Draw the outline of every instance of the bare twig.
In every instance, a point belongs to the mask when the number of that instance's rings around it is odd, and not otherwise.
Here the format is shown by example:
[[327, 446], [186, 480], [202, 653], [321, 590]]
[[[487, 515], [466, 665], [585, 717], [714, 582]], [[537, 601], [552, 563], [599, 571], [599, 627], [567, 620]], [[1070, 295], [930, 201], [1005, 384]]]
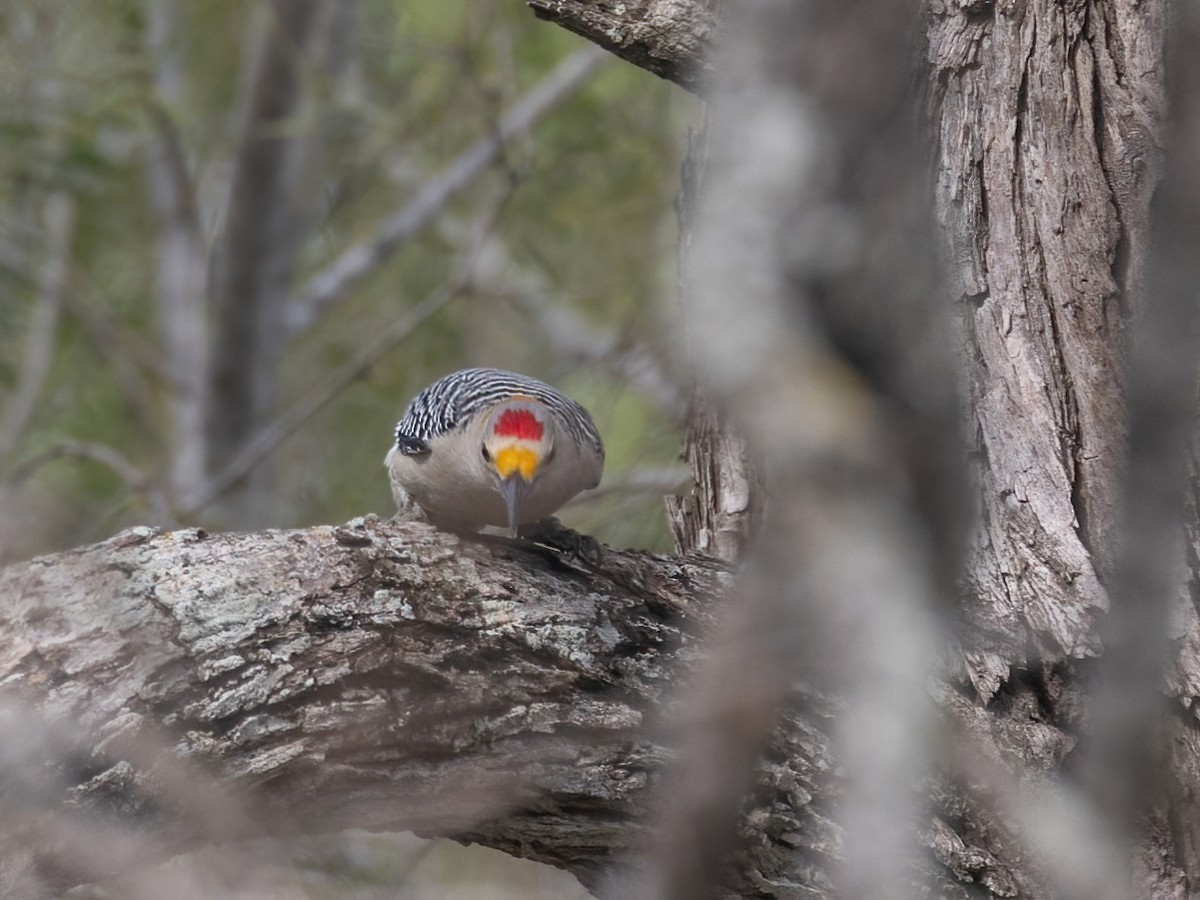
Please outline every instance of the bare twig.
[[673, 417], [682, 417], [685, 405], [682, 388], [667, 373], [651, 349], [646, 344], [594, 326], [564, 300], [554, 302], [541, 295], [522, 291], [508, 295], [522, 310], [541, 332], [546, 343], [553, 352], [579, 365], [595, 366], [613, 375], [622, 383], [652, 399], [663, 412]]
[[159, 523], [170, 524], [175, 522], [164, 494], [147, 474], [118, 450], [106, 444], [88, 441], [63, 440], [17, 464], [8, 475], [4, 485], [11, 489], [19, 486], [44, 465], [60, 459], [80, 459], [92, 461], [106, 467], [119, 477], [132, 491], [144, 499]]
[[0, 270], [13, 279], [25, 285], [33, 284], [36, 280], [36, 273], [31, 270], [25, 253], [19, 248], [19, 244], [11, 239], [8, 235], [0, 236]]
[[[731, 6], [712, 104], [711, 141], [696, 235], [686, 247], [684, 296], [698, 367], [712, 396], [741, 428], [770, 488], [766, 517], [727, 615], [689, 695], [691, 716], [656, 831], [657, 843], [639, 878], [613, 896], [684, 898], [724, 896], [730, 879], [751, 876], [760, 847], [747, 847], [731, 875], [736, 816], [791, 685], [801, 676], [835, 691], [843, 704], [836, 721], [840, 781], [838, 895], [882, 899], [910, 896], [920, 805], [917, 792], [934, 723], [926, 683], [939, 650], [937, 542], [922, 506], [930, 487], [901, 449], [910, 443], [926, 453], [946, 453], [956, 437], [952, 366], [938, 294], [928, 274], [935, 267], [910, 96], [906, 92], [913, 4], [787, 2]], [[830, 222], [850, 222], [851, 239], [831, 228]]]
[[[77, 267], [72, 271], [72, 289], [65, 299], [65, 311], [80, 324], [97, 355], [108, 362], [124, 397], [139, 420], [150, 429], [158, 414], [158, 403], [151, 390], [151, 385], [169, 385], [170, 379], [169, 368], [156, 347], [147, 342], [144, 336], [118, 317], [87, 283], [88, 273]], [[122, 348], [120, 353], [111, 353], [113, 347]]]
[[486, 234], [494, 225], [504, 204], [511, 195], [511, 186], [497, 202], [490, 206], [479, 218], [472, 245], [457, 276], [432, 292], [380, 332], [378, 338], [352, 360], [273, 421], [253, 435], [238, 454], [181, 507], [181, 514], [186, 518], [200, 511], [220, 497], [266, 458], [283, 439], [293, 433], [343, 391], [366, 375], [373, 364], [407, 338], [421, 325], [449, 303], [467, 293], [475, 282], [474, 263]]
[[501, 157], [507, 142], [528, 131], [543, 117], [575, 93], [610, 55], [595, 47], [589, 47], [570, 56], [524, 96], [496, 123], [494, 129], [466, 150], [443, 171], [425, 183], [409, 202], [382, 222], [371, 237], [347, 249], [333, 262], [310, 278], [290, 309], [287, 325], [289, 334], [293, 336], [307, 329], [353, 288], [381, 266], [431, 221], [455, 195], [469, 185]]
[[46, 248], [39, 279], [39, 289], [25, 345], [25, 351], [16, 386], [0, 418], [0, 463], [9, 456], [19, 441], [35, 409], [43, 383], [52, 363], [70, 267], [68, 258], [74, 225], [74, 200], [66, 193], [54, 192], [46, 200], [43, 213], [46, 231]]
[[619, 380], [652, 399], [665, 412], [673, 416], [682, 416], [684, 409], [682, 391], [646, 344], [597, 327], [577, 312], [566, 298], [560, 297], [544, 274], [518, 264], [499, 235], [492, 235], [486, 254], [487, 270], [481, 280], [489, 286], [489, 293], [514, 303], [541, 332], [550, 351], [577, 365], [593, 365], [611, 373]]
[[577, 496], [570, 504], [570, 508], [586, 505], [618, 495], [636, 495], [659, 496], [687, 489], [692, 481], [691, 473], [683, 466], [646, 466], [624, 472], [614, 477], [606, 478], [600, 486]]

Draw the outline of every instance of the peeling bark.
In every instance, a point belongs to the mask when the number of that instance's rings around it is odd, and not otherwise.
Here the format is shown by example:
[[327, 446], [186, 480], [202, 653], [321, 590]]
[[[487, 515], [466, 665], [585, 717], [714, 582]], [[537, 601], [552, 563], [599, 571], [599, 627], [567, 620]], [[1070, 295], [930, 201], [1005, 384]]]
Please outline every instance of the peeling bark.
[[732, 562], [741, 559], [761, 524], [763, 498], [755, 469], [749, 458], [744, 442], [730, 431], [710, 401], [697, 391], [692, 400], [683, 457], [693, 472], [694, 488], [687, 494], [666, 497], [667, 510], [677, 552], [684, 553], [695, 552], [707, 554]]
[[[987, 700], [1031, 640], [1045, 656], [1082, 658], [1099, 652], [1094, 626], [1108, 604], [1103, 583], [1111, 573], [1116, 505], [1124, 449], [1126, 320], [1140, 290], [1133, 262], [1143, 256], [1155, 164], [1149, 157], [1161, 122], [1162, 5], [1150, 3], [1118, 15], [1108, 4], [1000, 4], [987, 16], [939, 3], [931, 6], [928, 57], [932, 70], [932, 115], [939, 132], [939, 204], [967, 332], [966, 361], [985, 506], [976, 557], [970, 569], [973, 593], [969, 611], [989, 646], [968, 662], [974, 683]], [[1132, 175], [1135, 155], [1143, 160], [1145, 177]]]

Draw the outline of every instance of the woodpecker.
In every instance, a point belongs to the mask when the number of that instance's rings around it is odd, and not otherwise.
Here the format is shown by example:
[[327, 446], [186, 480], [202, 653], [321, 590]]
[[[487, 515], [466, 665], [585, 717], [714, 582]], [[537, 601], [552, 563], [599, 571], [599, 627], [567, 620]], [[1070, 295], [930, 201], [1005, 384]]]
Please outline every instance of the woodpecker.
[[531, 377], [498, 369], [470, 368], [446, 376], [415, 395], [396, 427], [394, 444], [385, 458], [394, 498], [402, 512], [415, 502], [431, 522], [460, 530], [474, 530], [485, 525], [506, 526], [515, 538], [520, 526], [548, 518], [576, 494], [599, 485], [604, 462], [603, 442], [587, 410], [554, 388]]

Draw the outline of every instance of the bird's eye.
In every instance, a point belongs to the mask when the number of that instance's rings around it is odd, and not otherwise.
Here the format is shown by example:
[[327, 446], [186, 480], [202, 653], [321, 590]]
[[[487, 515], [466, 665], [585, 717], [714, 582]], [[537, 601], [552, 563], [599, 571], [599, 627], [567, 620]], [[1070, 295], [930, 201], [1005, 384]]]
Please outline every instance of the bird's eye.
[[490, 463], [492, 458], [487, 446], [483, 445], [481, 449], [481, 453], [484, 460]]

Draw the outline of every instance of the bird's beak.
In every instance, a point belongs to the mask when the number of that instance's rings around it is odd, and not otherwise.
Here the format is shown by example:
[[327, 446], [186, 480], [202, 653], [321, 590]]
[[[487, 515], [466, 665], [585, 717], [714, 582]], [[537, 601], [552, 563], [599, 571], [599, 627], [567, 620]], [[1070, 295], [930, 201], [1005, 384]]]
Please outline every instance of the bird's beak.
[[509, 525], [513, 537], [517, 537], [518, 524], [520, 512], [529, 493], [541, 461], [539, 455], [534, 451], [525, 447], [510, 447], [502, 448], [495, 456], [495, 468], [500, 477], [499, 489], [506, 503]]
[[520, 512], [529, 493], [532, 483], [519, 474], [515, 474], [503, 479], [499, 483], [499, 489], [505, 501], [511, 534], [514, 538], [518, 536], [518, 524]]

